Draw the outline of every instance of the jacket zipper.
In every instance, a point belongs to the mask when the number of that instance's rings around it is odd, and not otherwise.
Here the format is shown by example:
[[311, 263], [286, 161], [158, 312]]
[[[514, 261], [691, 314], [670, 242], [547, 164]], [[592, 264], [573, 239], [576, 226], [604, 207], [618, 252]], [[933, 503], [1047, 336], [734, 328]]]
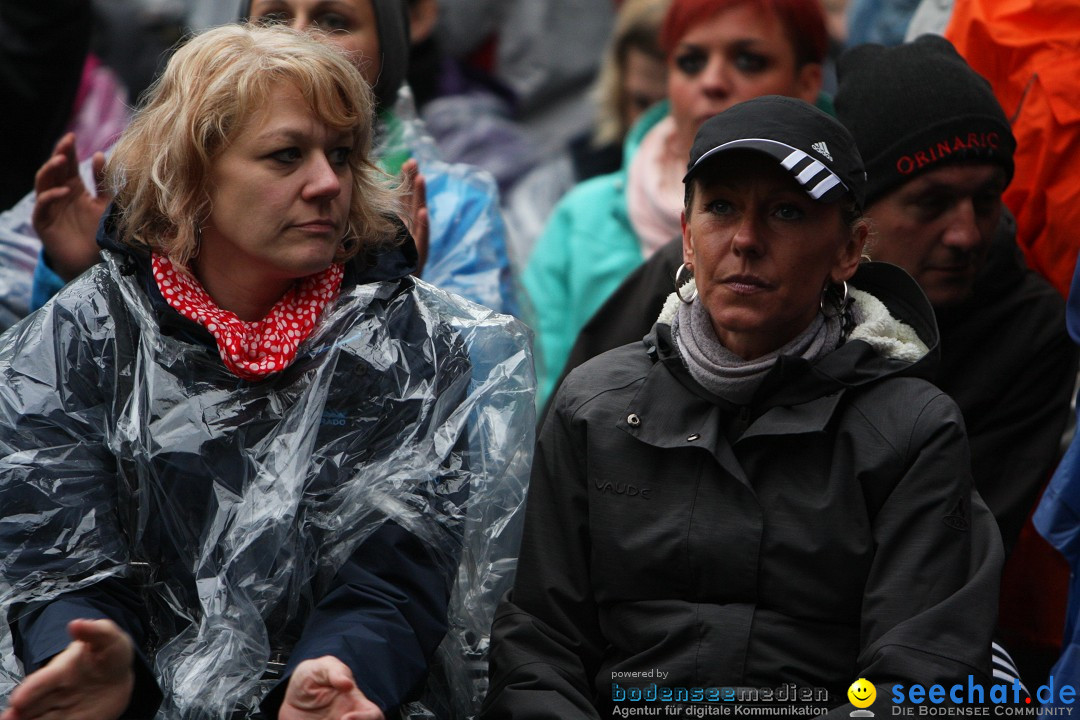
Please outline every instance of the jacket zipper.
[[741, 437], [744, 432], [748, 429], [750, 422], [750, 406], [739, 406], [738, 414], [735, 420], [734, 432], [732, 438], [736, 440]]

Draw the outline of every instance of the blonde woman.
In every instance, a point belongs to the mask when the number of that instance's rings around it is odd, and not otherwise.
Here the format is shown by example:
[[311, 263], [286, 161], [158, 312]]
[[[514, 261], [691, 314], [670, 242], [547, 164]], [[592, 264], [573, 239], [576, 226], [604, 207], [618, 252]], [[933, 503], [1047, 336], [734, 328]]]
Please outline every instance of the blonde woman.
[[[98, 237], [106, 259], [0, 339], [0, 508], [0, 604], [7, 608], [11, 634], [0, 630], [0, 694], [10, 694], [4, 720], [142, 717], [248, 717], [258, 709], [274, 719], [383, 719], [417, 694], [444, 634], [467, 510], [483, 498], [470, 460], [471, 418], [518, 381], [493, 381], [493, 372], [528, 378], [503, 362], [526, 347], [523, 330], [510, 319], [484, 313], [486, 330], [477, 327], [473, 306], [411, 278], [417, 255], [397, 217], [398, 193], [371, 161], [373, 98], [358, 69], [336, 47], [297, 31], [236, 25], [198, 35], [175, 53], [106, 167], [117, 198]], [[502, 344], [478, 366], [470, 344], [477, 340]], [[509, 446], [485, 441], [485, 461], [498, 460]], [[531, 425], [531, 418], [514, 419], [503, 402], [502, 425]]]

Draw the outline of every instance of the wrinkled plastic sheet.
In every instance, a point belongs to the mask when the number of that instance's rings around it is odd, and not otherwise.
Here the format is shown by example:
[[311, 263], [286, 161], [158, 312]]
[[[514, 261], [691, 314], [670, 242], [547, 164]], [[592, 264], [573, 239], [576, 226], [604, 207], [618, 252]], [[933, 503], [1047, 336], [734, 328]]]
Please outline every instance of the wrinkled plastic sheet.
[[31, 215], [36, 195], [30, 193], [11, 208], [0, 213], [0, 331], [6, 330], [27, 315], [30, 302], [33, 274], [41, 247], [41, 243], [31, 224]]
[[[288, 607], [288, 620], [305, 617], [306, 599], [381, 524], [391, 519], [422, 540], [433, 554], [460, 558], [450, 605], [450, 631], [437, 652], [423, 699], [403, 707], [404, 717], [471, 717], [486, 690], [486, 647], [495, 604], [511, 583], [533, 442], [533, 376], [528, 331], [521, 323], [422, 283], [384, 304], [392, 283], [363, 284], [342, 295], [301, 349], [292, 381], [244, 383], [229, 375], [205, 350], [159, 331], [145, 297], [110, 258], [59, 293], [51, 303], [0, 338], [0, 609], [48, 599], [110, 579], [132, 577], [141, 542], [170, 543], [184, 562], [183, 572], [145, 585], [164, 624], [179, 629], [151, 658], [166, 698], [157, 718], [228, 718], [235, 707], [254, 707], [274, 683], [261, 679], [275, 638], [266, 617]], [[378, 390], [355, 411], [360, 421], [327, 447], [317, 444], [321, 426], [341, 424], [330, 408], [339, 392], [357, 392], [339, 376], [348, 365], [364, 365]], [[0, 623], [0, 697], [6, 698], [23, 676], [7, 623]], [[200, 512], [174, 501], [180, 484], [206, 481]], [[423, 328], [406, 341], [388, 331], [405, 313]], [[112, 309], [118, 303], [131, 309], [126, 320]]]
[[426, 180], [430, 223], [429, 254], [421, 275], [425, 281], [502, 313], [520, 315], [517, 289], [507, 248], [507, 231], [500, 207], [500, 194], [494, 178], [489, 172], [470, 164], [446, 162], [425, 124], [417, 115], [411, 92], [407, 86], [401, 89], [393, 111], [397, 121], [393, 130], [380, 136], [375, 153], [378, 157], [404, 154], [415, 158]]

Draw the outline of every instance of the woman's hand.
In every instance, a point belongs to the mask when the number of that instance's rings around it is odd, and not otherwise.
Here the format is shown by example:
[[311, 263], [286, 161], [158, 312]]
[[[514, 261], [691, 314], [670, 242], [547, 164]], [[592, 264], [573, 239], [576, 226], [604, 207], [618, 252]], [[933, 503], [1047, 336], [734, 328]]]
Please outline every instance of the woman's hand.
[[385, 720], [383, 712], [356, 687], [351, 670], [342, 662], [331, 655], [301, 662], [293, 672], [288, 683], [284, 700], [278, 714], [279, 720]]
[[0, 720], [116, 720], [129, 705], [134, 685], [133, 657], [134, 651], [132, 639], [111, 620], [72, 620], [67, 627], [73, 641], [46, 665], [27, 677], [10, 696], [10, 704]]
[[35, 176], [35, 190], [37, 194], [31, 218], [33, 226], [41, 239], [51, 267], [66, 281], [72, 280], [99, 260], [99, 250], [95, 241], [96, 231], [101, 217], [112, 198], [104, 189], [104, 174], [105, 156], [100, 152], [94, 154], [91, 163], [96, 186], [96, 195], [90, 192], [81, 178], [75, 151], [75, 134], [67, 133], [56, 144], [53, 154], [41, 167]]
[[407, 192], [405, 210], [405, 215], [402, 219], [413, 238], [419, 256], [417, 269], [413, 274], [420, 278], [427, 259], [430, 240], [430, 219], [426, 195], [426, 181], [423, 175], [419, 170], [418, 162], [414, 159], [410, 159], [401, 166], [404, 179], [403, 185]]

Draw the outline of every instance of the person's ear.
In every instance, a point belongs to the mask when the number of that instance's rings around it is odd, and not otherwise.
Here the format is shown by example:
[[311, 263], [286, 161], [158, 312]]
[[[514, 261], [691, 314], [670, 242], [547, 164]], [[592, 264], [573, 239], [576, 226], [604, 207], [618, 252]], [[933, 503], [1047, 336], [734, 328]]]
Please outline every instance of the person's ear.
[[693, 264], [694, 256], [693, 240], [691, 230], [685, 210], [680, 215], [682, 234], [683, 257], [684, 263]]
[[869, 225], [864, 221], [859, 221], [850, 231], [850, 237], [839, 249], [836, 262], [830, 276], [831, 282], [838, 284], [851, 278], [855, 273], [863, 257], [863, 252], [869, 232]]
[[438, 18], [438, 0], [414, 0], [409, 3], [410, 38], [413, 45], [417, 45], [428, 39], [435, 30]]
[[796, 87], [797, 97], [811, 104], [816, 104], [823, 85], [823, 71], [821, 63], [805, 63], [796, 72]]

